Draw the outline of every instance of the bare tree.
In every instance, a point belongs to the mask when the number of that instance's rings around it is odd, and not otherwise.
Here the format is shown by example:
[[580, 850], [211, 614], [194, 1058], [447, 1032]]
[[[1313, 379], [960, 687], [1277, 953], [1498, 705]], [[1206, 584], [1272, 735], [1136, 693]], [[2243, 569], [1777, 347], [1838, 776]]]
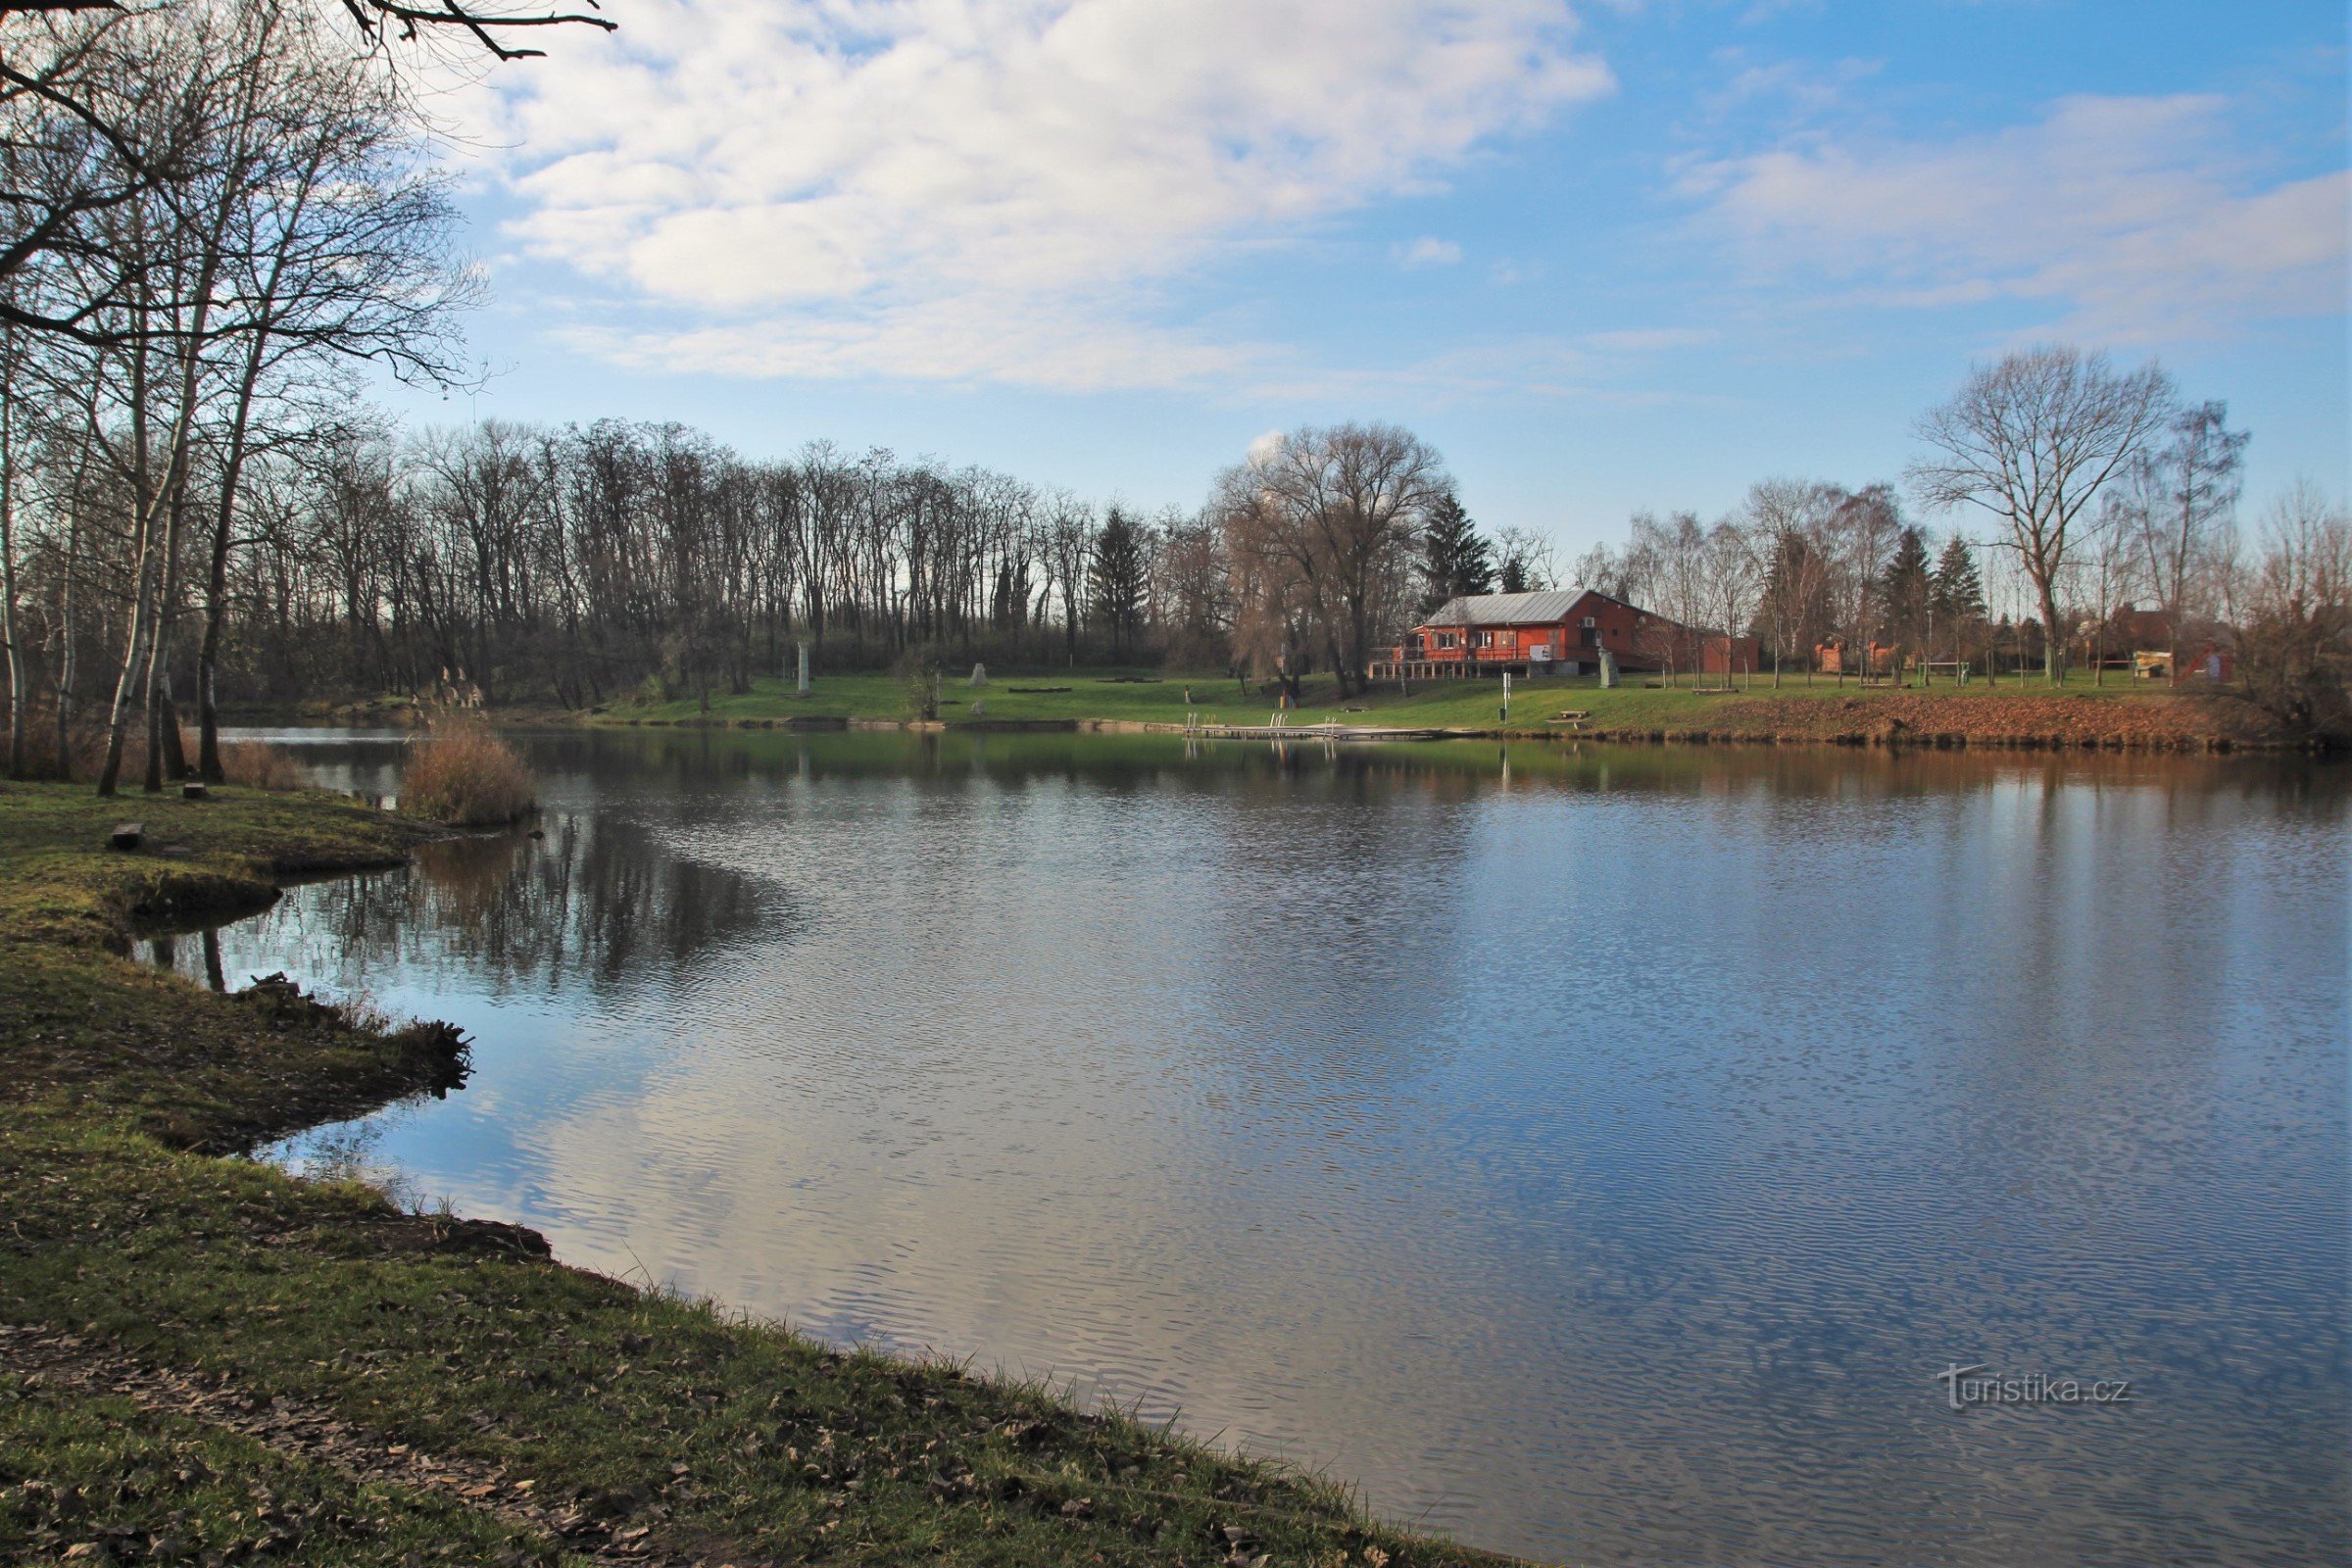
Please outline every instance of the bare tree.
[[2147, 579], [2166, 620], [2168, 653], [2177, 681], [2183, 624], [2190, 618], [2200, 582], [2210, 578], [2214, 552], [2231, 525], [2242, 483], [2242, 455], [2249, 433], [2228, 429], [2226, 403], [2210, 401], [2181, 409], [2170, 423], [2167, 442], [2141, 454], [2134, 462], [2124, 493], [2129, 511], [2120, 521], [2144, 564]]
[[2153, 364], [2132, 371], [2118, 371], [2103, 355], [2061, 346], [2009, 354], [1994, 365], [1976, 368], [1953, 400], [1923, 416], [1916, 433], [1936, 452], [1913, 464], [1907, 474], [1920, 497], [1933, 507], [1976, 506], [1997, 518], [2039, 602], [2045, 634], [2045, 677], [2054, 683], [2061, 678], [2057, 592], [2068, 562], [2071, 530], [2099, 494], [2147, 445], [2172, 412], [2171, 379]]
[[2352, 740], [2352, 521], [2342, 505], [2329, 502], [2316, 487], [2304, 482], [2279, 499], [2264, 521], [2259, 562], [2249, 575], [2238, 651], [2240, 686], [2245, 697], [2280, 722], [2305, 735], [2328, 744]]
[[1773, 685], [1780, 685], [1782, 669], [1793, 650], [1804, 659], [1809, 675], [1814, 642], [1826, 630], [1830, 552], [1827, 545], [1829, 522], [1843, 493], [1835, 486], [1814, 481], [1768, 479], [1751, 486], [1742, 508], [1751, 552], [1764, 565], [1759, 597], [1761, 614], [1772, 635], [1774, 651]]
[[1043, 557], [1051, 586], [1057, 584], [1061, 592], [1065, 662], [1074, 666], [1077, 662], [1079, 633], [1090, 591], [1088, 572], [1093, 554], [1095, 527], [1091, 509], [1068, 492], [1055, 492], [1047, 504]]
[[1497, 589], [1505, 593], [1546, 591], [1559, 586], [1557, 546], [1549, 535], [1528, 528], [1508, 526], [1498, 529], [1494, 538]]
[[2123, 489], [2111, 490], [2090, 524], [2085, 548], [2070, 573], [2075, 576], [2085, 614], [2087, 642], [2094, 685], [2104, 685], [2107, 631], [2119, 612], [2132, 606], [2138, 579], [2139, 521]]
[[[1700, 585], [1706, 619], [1725, 640], [1724, 673], [1727, 685], [1738, 672], [1734, 665], [1731, 652], [1755, 612], [1757, 593], [1761, 580], [1761, 563], [1748, 534], [1731, 517], [1724, 517], [1708, 531], [1700, 563]], [[1703, 668], [1704, 647], [1694, 667]]]
[[1220, 480], [1220, 512], [1238, 526], [1235, 550], [1254, 558], [1281, 557], [1288, 568], [1257, 570], [1260, 582], [1284, 584], [1304, 597], [1303, 605], [1284, 607], [1278, 617], [1288, 623], [1301, 608], [1322, 639], [1343, 696], [1356, 691], [1363, 680], [1376, 634], [1393, 631], [1410, 601], [1417, 545], [1429, 513], [1453, 491], [1435, 450], [1396, 425], [1347, 425], [1287, 433]]
[[[447, 320], [474, 297], [474, 278], [448, 252], [455, 220], [441, 178], [418, 165], [416, 122], [378, 81], [315, 48], [288, 47], [260, 53], [256, 69], [269, 79], [257, 116], [263, 131], [245, 144], [252, 167], [229, 193], [228, 272], [239, 315], [222, 329], [221, 411], [217, 425], [219, 483], [213, 511], [204, 630], [198, 661], [199, 773], [210, 782], [222, 778], [218, 737], [218, 675], [226, 612], [227, 569], [244, 465], [253, 449], [256, 409], [271, 399], [299, 398], [323, 362], [374, 359], [408, 379], [452, 384], [463, 375]], [[276, 424], [300, 430], [318, 421], [299, 416]]]

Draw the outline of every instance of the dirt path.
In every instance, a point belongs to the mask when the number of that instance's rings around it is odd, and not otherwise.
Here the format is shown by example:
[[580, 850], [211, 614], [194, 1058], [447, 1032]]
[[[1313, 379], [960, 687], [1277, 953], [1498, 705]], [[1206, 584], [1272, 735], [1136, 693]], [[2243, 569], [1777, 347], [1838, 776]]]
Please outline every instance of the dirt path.
[[287, 1458], [326, 1466], [356, 1481], [427, 1494], [492, 1516], [511, 1529], [543, 1538], [576, 1559], [641, 1568], [767, 1568], [766, 1559], [752, 1554], [705, 1551], [687, 1555], [658, 1545], [645, 1527], [627, 1528], [591, 1517], [568, 1503], [541, 1500], [533, 1480], [479, 1461], [442, 1458], [360, 1428], [319, 1406], [281, 1397], [260, 1397], [228, 1384], [202, 1382], [174, 1370], [150, 1366], [106, 1343], [42, 1327], [0, 1324], [0, 1360], [32, 1385], [85, 1396], [125, 1397], [147, 1411], [191, 1419], [236, 1433]]

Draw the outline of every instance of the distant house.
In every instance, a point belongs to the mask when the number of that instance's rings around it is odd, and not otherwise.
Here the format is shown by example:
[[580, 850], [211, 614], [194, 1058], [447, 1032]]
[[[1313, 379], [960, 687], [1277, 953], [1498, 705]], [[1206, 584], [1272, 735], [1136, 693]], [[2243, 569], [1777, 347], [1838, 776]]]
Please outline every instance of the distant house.
[[2182, 650], [2178, 670], [2170, 651], [2140, 651], [2132, 655], [2133, 676], [2143, 680], [2162, 680], [2174, 683], [2196, 681], [2227, 685], [2234, 680], [2234, 658], [2230, 649], [2209, 640], [2196, 650]]
[[1421, 678], [1507, 671], [1523, 674], [1595, 674], [1604, 652], [1614, 657], [1619, 669], [1735, 672], [1755, 667], [1755, 641], [1690, 628], [1592, 589], [1566, 590], [1458, 597], [1444, 604], [1408, 632], [1403, 643], [1382, 650], [1367, 672], [1371, 679]]
[[1832, 674], [1886, 674], [1892, 671], [1897, 651], [1895, 647], [1873, 639], [1862, 652], [1852, 649], [1843, 636], [1833, 634], [1814, 647], [1814, 667], [1818, 672]]
[[[2171, 624], [2160, 611], [2128, 606], [2112, 613], [2104, 622], [2088, 621], [2078, 630], [2071, 646], [2074, 660], [2087, 668], [2103, 663], [2110, 667], [2135, 665], [2138, 655], [2127, 651], [2166, 649], [2171, 639]], [[2187, 651], [2183, 649], [2183, 665], [2187, 663]]]

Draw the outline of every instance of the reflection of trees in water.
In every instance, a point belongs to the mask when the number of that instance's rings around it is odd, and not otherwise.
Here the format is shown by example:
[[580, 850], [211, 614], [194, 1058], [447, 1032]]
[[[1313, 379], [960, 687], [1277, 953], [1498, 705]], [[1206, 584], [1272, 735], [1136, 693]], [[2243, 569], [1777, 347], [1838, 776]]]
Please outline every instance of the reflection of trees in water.
[[1171, 735], [982, 732], [642, 730], [531, 736], [532, 761], [544, 772], [576, 772], [658, 794], [758, 787], [788, 777], [809, 782], [850, 779], [984, 780], [1001, 787], [1064, 782], [1116, 793], [1243, 785], [1330, 787], [1369, 797], [1422, 789], [1441, 799], [1468, 799], [1490, 791], [1551, 788], [1575, 794], [1630, 790], [1696, 796], [1757, 792], [1787, 800], [1880, 798], [1965, 792], [2018, 782], [2156, 790], [2180, 801], [2284, 800], [2334, 817], [2352, 797], [2342, 771], [2299, 759], [2215, 759], [2143, 753], [1670, 745], [1630, 746], [1601, 743], [1457, 741], [1351, 746], [1318, 743], [1198, 742]]
[[305, 899], [307, 917], [329, 928], [351, 963], [462, 956], [505, 983], [583, 978], [606, 985], [652, 968], [670, 970], [757, 928], [790, 941], [790, 922], [779, 925], [771, 898], [752, 879], [670, 854], [635, 825], [604, 817], [567, 814], [546, 818], [544, 840], [512, 833], [422, 846], [409, 874], [323, 884]]

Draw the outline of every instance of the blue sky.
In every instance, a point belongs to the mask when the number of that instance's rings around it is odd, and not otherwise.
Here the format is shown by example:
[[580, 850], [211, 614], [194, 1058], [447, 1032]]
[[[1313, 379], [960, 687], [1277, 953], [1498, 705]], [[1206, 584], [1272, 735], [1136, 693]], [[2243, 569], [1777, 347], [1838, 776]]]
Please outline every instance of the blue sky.
[[1912, 448], [1909, 425], [1980, 358], [2049, 338], [2162, 360], [2192, 396], [2225, 398], [2250, 429], [2249, 503], [2305, 476], [2341, 495], [2352, 479], [2348, 449], [2346, 9], [2336, 2], [2158, 3], [1414, 0], [613, 0], [617, 38], [577, 37], [449, 101], [469, 144], [465, 203], [497, 298], [471, 324], [475, 353], [500, 372], [477, 398], [391, 397], [405, 418], [679, 418], [755, 455], [785, 455], [812, 437], [983, 465], [1144, 508], [1198, 505], [1216, 471], [1268, 430], [1358, 417], [1403, 422], [1443, 451], [1481, 523], [1543, 529], [1570, 550], [1619, 533], [1635, 508], [1728, 510], [1755, 477], [1895, 478]]

